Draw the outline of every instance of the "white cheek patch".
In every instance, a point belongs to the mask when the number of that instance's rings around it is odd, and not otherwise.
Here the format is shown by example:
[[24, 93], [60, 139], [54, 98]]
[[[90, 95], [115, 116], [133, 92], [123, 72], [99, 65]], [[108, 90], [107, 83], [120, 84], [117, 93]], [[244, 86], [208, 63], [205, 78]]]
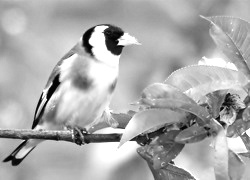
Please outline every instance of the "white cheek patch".
[[96, 59], [100, 61], [105, 63], [110, 66], [118, 66], [119, 64], [119, 60], [120, 56], [112, 54], [107, 48], [106, 46], [105, 39], [104, 30], [108, 28], [108, 26], [97, 26], [92, 34], [90, 40], [89, 38], [89, 43], [92, 47], [92, 52]]
[[105, 42], [104, 30], [108, 28], [108, 26], [97, 26], [92, 34], [90, 39], [89, 40], [89, 44], [93, 47], [100, 46], [102, 46], [106, 47]]

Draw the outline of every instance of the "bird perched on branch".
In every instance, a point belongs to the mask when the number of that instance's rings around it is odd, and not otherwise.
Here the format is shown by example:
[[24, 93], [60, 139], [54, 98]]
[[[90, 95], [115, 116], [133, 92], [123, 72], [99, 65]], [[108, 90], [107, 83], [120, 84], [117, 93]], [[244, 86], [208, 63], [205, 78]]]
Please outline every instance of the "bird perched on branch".
[[[138, 41], [120, 28], [109, 24], [101, 24], [93, 27], [86, 31], [77, 43], [57, 64], [53, 70], [43, 91], [39, 100], [35, 113], [32, 129], [37, 130], [45, 129], [48, 130], [60, 130], [66, 127], [73, 129], [80, 133], [80, 136], [83, 137], [80, 130], [84, 129], [88, 132], [91, 132], [91, 128], [101, 122], [110, 118], [101, 118], [109, 112], [104, 110], [108, 108], [118, 77], [119, 60], [123, 47], [129, 45], [135, 44], [139, 45]], [[31, 139], [22, 142], [3, 162], [11, 161], [12, 165], [15, 166], [21, 163], [24, 158], [43, 140]], [[108, 122], [112, 127], [112, 122]]]

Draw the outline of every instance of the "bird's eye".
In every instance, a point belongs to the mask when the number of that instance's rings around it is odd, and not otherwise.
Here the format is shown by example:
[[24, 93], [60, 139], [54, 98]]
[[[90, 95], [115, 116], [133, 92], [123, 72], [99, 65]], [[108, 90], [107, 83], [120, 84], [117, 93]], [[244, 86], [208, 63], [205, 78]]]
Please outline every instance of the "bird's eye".
[[110, 36], [111, 34], [111, 32], [109, 31], [105, 31], [104, 34]]

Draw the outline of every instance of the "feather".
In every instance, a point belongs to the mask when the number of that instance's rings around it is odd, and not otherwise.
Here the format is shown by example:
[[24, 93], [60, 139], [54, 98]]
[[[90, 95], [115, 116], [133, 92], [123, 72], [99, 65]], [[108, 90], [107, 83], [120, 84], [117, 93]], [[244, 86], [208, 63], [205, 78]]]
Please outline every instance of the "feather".
[[75, 54], [76, 54], [76, 46], [74, 46], [69, 52], [62, 57], [62, 58], [57, 64], [53, 70], [43, 91], [40, 97], [35, 111], [34, 120], [32, 125], [32, 129], [33, 129], [38, 125], [40, 120], [42, 116], [46, 106], [51, 97], [59, 86], [61, 82], [60, 81], [60, 65], [65, 61]]

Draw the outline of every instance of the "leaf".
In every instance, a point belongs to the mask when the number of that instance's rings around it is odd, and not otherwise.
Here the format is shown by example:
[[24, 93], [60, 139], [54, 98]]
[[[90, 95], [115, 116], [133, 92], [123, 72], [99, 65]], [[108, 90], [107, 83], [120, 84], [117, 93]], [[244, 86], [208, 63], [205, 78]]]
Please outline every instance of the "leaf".
[[200, 106], [192, 99], [173, 86], [167, 84], [157, 83], [156, 83], [151, 85], [144, 89], [141, 97], [143, 97], [139, 100], [138, 104], [148, 106], [146, 107], [155, 108], [167, 108], [172, 110], [176, 110], [176, 109], [191, 113], [203, 120], [204, 124], [208, 124], [211, 117], [209, 113], [204, 108]]
[[237, 154], [230, 150], [229, 151], [229, 173], [230, 179], [235, 180], [241, 180], [244, 174], [245, 170], [245, 165], [243, 161]]
[[153, 175], [155, 180], [191, 180], [195, 180], [195, 179], [190, 173], [185, 170], [174, 165], [169, 163], [165, 166], [159, 169], [154, 169], [152, 162], [153, 162], [152, 156], [144, 149], [139, 148], [138, 151], [137, 151], [140, 156], [147, 161], [149, 167]]
[[249, 38], [248, 36], [250, 28], [249, 23], [245, 21], [238, 18], [228, 17], [202, 17], [205, 19], [211, 22], [212, 26], [210, 29], [210, 34], [217, 45], [229, 59], [232, 62], [236, 65], [238, 69], [244, 73], [245, 75], [249, 77], [249, 69], [246, 63], [249, 59], [250, 51], [248, 48], [250, 44], [249, 42]]
[[[172, 164], [169, 164], [169, 165], [162, 169], [160, 169], [158, 175], [160, 176], [159, 179], [160, 180], [174, 180], [172, 179], [177, 180], [195, 180], [195, 178], [187, 171]], [[156, 180], [158, 179], [156, 178], [155, 178]]]
[[237, 137], [240, 135], [238, 134], [243, 134], [244, 132], [250, 128], [250, 121], [244, 121], [241, 119], [237, 119], [234, 123], [227, 128], [227, 137]]
[[151, 169], [152, 173], [153, 173], [154, 177], [155, 180], [195, 180], [195, 178], [187, 171], [172, 164], [170, 164], [164, 168], [157, 170], [155, 170]]
[[244, 110], [242, 116], [243, 121], [250, 121], [250, 106], [247, 106]]
[[202, 125], [209, 124], [211, 118], [212, 118], [210, 114], [206, 111], [204, 107], [202, 107], [195, 103], [195, 104], [186, 103], [186, 102], [176, 99], [169, 99], [149, 100], [143, 99], [142, 101], [147, 104], [150, 105], [151, 108], [168, 108], [172, 110], [178, 109], [187, 112], [191, 113], [195, 115], [200, 118], [203, 122]]
[[248, 133], [244, 133], [240, 135], [241, 138], [246, 147], [246, 148], [248, 151], [249, 153], [250, 151], [250, 137], [246, 134]]
[[192, 104], [196, 104], [196, 102], [194, 100], [187, 96], [177, 88], [172, 86], [168, 84], [158, 83], [154, 83], [145, 88], [142, 93], [141, 98], [144, 99], [152, 99], [150, 100], [157, 99], [176, 99]]
[[217, 132], [217, 134], [214, 139], [214, 147], [215, 151], [214, 156], [214, 168], [216, 180], [229, 180], [228, 171], [228, 151], [227, 140], [226, 136], [225, 131], [222, 126], [217, 123], [219, 129]]
[[239, 153], [238, 155], [248, 158], [250, 158], [250, 152], [245, 152], [247, 153]]
[[236, 65], [232, 63], [225, 60], [226, 59], [218, 58], [210, 58], [202, 57], [202, 59], [198, 61], [198, 65], [209, 65], [214, 66], [221, 67], [229, 69], [238, 70], [236, 66], [234, 66]]
[[152, 109], [148, 110], [142, 111], [134, 115], [126, 127], [121, 139], [119, 147], [123, 145], [126, 142], [138, 135], [153, 128], [169, 123], [175, 123], [179, 121], [185, 117], [186, 116], [179, 112], [175, 112], [167, 109]]
[[174, 139], [179, 132], [179, 130], [172, 130], [168, 132], [161, 135], [155, 140], [148, 145], [139, 148], [138, 151], [143, 151], [147, 152], [151, 157], [152, 155], [152, 165], [154, 169], [159, 169], [168, 165], [182, 150], [184, 148], [184, 144], [176, 143], [174, 140]]
[[220, 109], [224, 101], [227, 94], [228, 90], [217, 90], [219, 91], [215, 91], [210, 93], [206, 95], [206, 103], [208, 104], [209, 108], [209, 113], [212, 114], [213, 117], [216, 118], [219, 116]]
[[230, 62], [234, 63], [238, 69], [238, 70], [242, 72], [249, 78], [250, 76], [250, 72], [249, 68], [247, 64], [250, 60], [250, 25], [248, 22], [238, 18], [230, 17], [214, 16], [216, 17], [206, 17], [200, 16], [203, 18], [207, 20], [211, 23], [210, 34], [216, 44], [221, 51], [226, 55]]
[[110, 115], [111, 113], [112, 118], [116, 120], [117, 123], [118, 121], [118, 126], [115, 128], [121, 128], [125, 129], [125, 128], [132, 117], [133, 116], [128, 113], [127, 114], [123, 113], [115, 113], [111, 112]]
[[182, 131], [176, 136], [175, 141], [179, 143], [184, 143], [182, 144], [191, 143], [198, 142], [206, 138], [207, 136], [208, 138], [208, 131], [204, 129], [205, 128], [197, 125], [197, 124], [195, 125], [194, 125]]
[[187, 95], [196, 101], [198, 101], [204, 96], [209, 93], [219, 90], [230, 89], [242, 89], [248, 82], [248, 80], [244, 74], [238, 71], [230, 69], [220, 67], [203, 65], [194, 65], [192, 66], [185, 67], [175, 71], [166, 79], [164, 83], [169, 84], [173, 86], [178, 88]]

